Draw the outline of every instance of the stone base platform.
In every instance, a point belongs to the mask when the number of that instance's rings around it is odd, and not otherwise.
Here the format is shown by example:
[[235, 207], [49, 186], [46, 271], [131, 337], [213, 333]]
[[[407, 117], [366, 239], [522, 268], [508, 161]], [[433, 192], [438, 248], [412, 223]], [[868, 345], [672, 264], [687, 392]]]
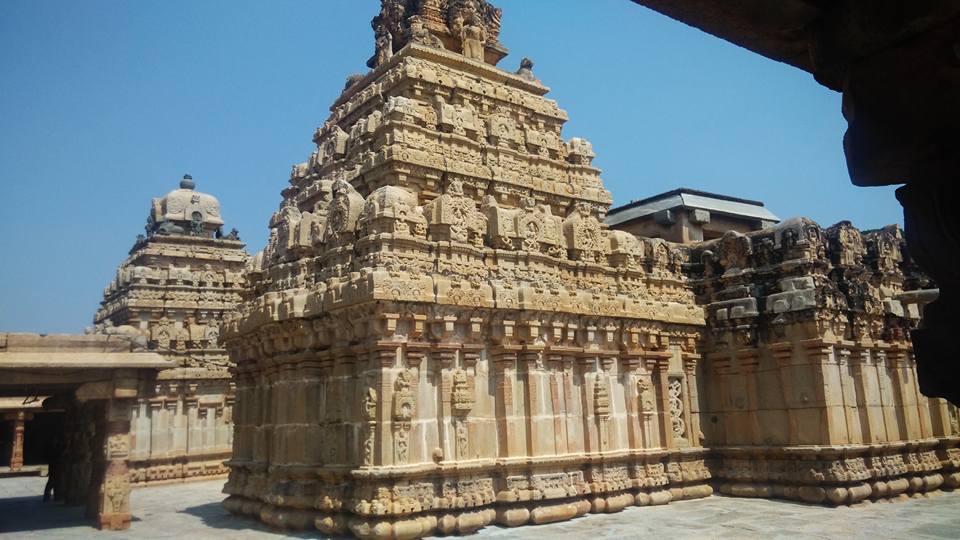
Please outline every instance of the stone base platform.
[[284, 508], [237, 496], [230, 496], [223, 503], [224, 508], [234, 514], [248, 516], [278, 529], [307, 530], [315, 528], [325, 535], [338, 535], [351, 534], [366, 539], [419, 538], [436, 534], [449, 535], [472, 534], [492, 524], [510, 528], [525, 525], [542, 525], [570, 520], [589, 514], [613, 514], [632, 506], [660, 506], [676, 501], [709, 497], [714, 491], [707, 483], [669, 489], [626, 491], [618, 494], [499, 505], [470, 511], [425, 513], [391, 520], [341, 514], [329, 514], [314, 510]]

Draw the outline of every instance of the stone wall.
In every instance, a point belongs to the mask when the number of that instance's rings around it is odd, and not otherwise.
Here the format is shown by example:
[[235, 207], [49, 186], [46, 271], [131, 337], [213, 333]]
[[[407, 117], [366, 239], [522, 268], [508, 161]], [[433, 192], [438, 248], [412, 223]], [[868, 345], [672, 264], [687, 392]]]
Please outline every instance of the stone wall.
[[955, 470], [958, 429], [955, 408], [940, 399], [928, 399], [919, 392], [909, 332], [920, 318], [916, 305], [904, 305], [896, 298], [916, 280], [900, 230], [894, 227], [862, 234], [845, 221], [825, 230], [809, 220], [793, 219], [773, 228], [746, 235], [730, 232], [717, 241], [700, 244], [692, 249], [693, 286], [707, 309], [707, 330], [704, 342], [704, 379], [708, 381], [702, 398], [708, 444], [718, 460], [714, 472], [724, 493], [747, 496], [774, 496], [837, 504], [937, 490], [944, 482], [956, 488], [958, 477]]

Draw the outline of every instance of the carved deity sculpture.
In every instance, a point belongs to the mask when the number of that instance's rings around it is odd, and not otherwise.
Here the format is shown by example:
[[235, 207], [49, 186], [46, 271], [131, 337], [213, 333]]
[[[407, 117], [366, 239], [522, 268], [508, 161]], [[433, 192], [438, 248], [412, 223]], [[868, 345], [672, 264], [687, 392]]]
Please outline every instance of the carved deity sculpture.
[[460, 29], [460, 35], [462, 42], [462, 51], [464, 56], [471, 59], [480, 61], [484, 61], [485, 51], [484, 46], [486, 39], [486, 31], [479, 17], [479, 15], [469, 3], [467, 7], [464, 11], [462, 27]]

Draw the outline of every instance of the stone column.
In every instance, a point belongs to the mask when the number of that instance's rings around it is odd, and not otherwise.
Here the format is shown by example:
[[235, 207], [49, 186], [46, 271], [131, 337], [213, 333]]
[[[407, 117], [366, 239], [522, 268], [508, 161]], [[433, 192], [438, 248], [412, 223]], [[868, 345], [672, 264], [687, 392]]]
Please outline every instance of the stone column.
[[456, 446], [456, 428], [452, 405], [453, 372], [456, 369], [459, 345], [451, 347], [445, 344], [438, 344], [439, 348], [432, 353], [432, 357], [436, 360], [432, 365], [435, 372], [438, 383], [440, 402], [440, 407], [438, 411], [438, 439], [446, 459], [453, 460], [457, 459]]
[[499, 443], [499, 457], [504, 458], [524, 455], [525, 446], [519, 438], [516, 422], [513, 389], [513, 378], [516, 372], [515, 368], [518, 354], [515, 347], [502, 347], [492, 353], [495, 373], [497, 384], [496, 409]]
[[693, 353], [683, 353], [683, 361], [685, 376], [685, 388], [686, 406], [688, 421], [688, 440], [691, 446], [701, 446], [700, 404], [697, 386], [696, 367], [701, 355]]
[[128, 465], [130, 446], [130, 432], [131, 413], [137, 401], [121, 396], [110, 400], [107, 406], [107, 417], [104, 450], [106, 463], [99, 492], [98, 511], [98, 527], [103, 530], [124, 530], [130, 528], [131, 516], [129, 504], [130, 492], [130, 483]]
[[748, 431], [751, 444], [758, 445], [763, 444], [763, 435], [759, 418], [759, 400], [757, 391], [759, 359], [759, 351], [755, 349], [744, 349], [736, 353], [738, 363], [744, 378], [747, 396], [747, 406], [746, 417], [748, 425]]
[[862, 430], [857, 414], [859, 406], [858, 399], [858, 394], [855, 388], [855, 383], [851, 374], [851, 350], [847, 347], [838, 346], [836, 352], [841, 384], [841, 394], [847, 431], [850, 443], [860, 444], [864, 442], [862, 434]]
[[799, 444], [799, 427], [796, 413], [795, 392], [793, 387], [792, 372], [793, 342], [781, 342], [768, 345], [768, 349], [777, 363], [781, 388], [788, 421], [788, 445], [794, 445]]
[[906, 352], [902, 349], [894, 348], [889, 351], [888, 356], [890, 364], [890, 370], [896, 398], [898, 426], [901, 440], [909, 440], [922, 438], [920, 422], [916, 407], [916, 397], [911, 391], [912, 382], [907, 371]]
[[630, 450], [644, 449], [643, 432], [641, 422], [644, 387], [638, 372], [641, 364], [639, 356], [635, 354], [625, 354], [620, 357], [626, 383], [624, 391], [627, 408], [627, 422], [628, 446]]
[[575, 387], [574, 383], [576, 358], [572, 353], [560, 354], [560, 367], [563, 386], [563, 403], [566, 438], [567, 445], [565, 453], [579, 453], [585, 451], [585, 440], [582, 430], [582, 425], [578, 424], [577, 414], [584, 414], [578, 407], [582, 402], [580, 396], [575, 393]]
[[861, 436], [863, 444], [872, 444], [880, 440], [875, 425], [875, 410], [870, 397], [872, 386], [867, 379], [871, 374], [871, 355], [869, 349], [864, 347], [859, 347], [852, 351], [851, 361], [858, 412], [860, 422]]
[[560, 455], [568, 453], [568, 444], [567, 427], [564, 420], [567, 414], [562, 392], [563, 388], [561, 384], [564, 371], [562, 359], [562, 355], [545, 351], [548, 370], [551, 413], [553, 420], [554, 442], [554, 455]]
[[524, 410], [527, 444], [527, 456], [536, 456], [549, 454], [548, 449], [554, 446], [553, 441], [549, 440], [541, 424], [543, 409], [540, 391], [542, 347], [527, 345], [519, 357], [520, 363], [524, 377]]
[[677, 446], [673, 434], [672, 423], [670, 418], [669, 395], [668, 387], [669, 383], [669, 378], [668, 374], [671, 355], [668, 351], [653, 351], [645, 353], [648, 368], [654, 375], [653, 381], [658, 409], [656, 416], [658, 420], [659, 427], [661, 447], [671, 449]]
[[22, 469], [23, 465], [23, 446], [24, 440], [25, 422], [33, 417], [31, 413], [27, 413], [21, 410], [16, 412], [7, 414], [6, 419], [12, 422], [12, 434], [9, 467], [11, 471], [18, 471]]
[[821, 423], [819, 444], [846, 444], [849, 439], [846, 429], [846, 422], [843, 409], [839, 379], [839, 373], [836, 367], [836, 362], [831, 362], [833, 351], [832, 344], [821, 339], [815, 339], [803, 342], [814, 381], [813, 388], [817, 395], [813, 406], [821, 408]]

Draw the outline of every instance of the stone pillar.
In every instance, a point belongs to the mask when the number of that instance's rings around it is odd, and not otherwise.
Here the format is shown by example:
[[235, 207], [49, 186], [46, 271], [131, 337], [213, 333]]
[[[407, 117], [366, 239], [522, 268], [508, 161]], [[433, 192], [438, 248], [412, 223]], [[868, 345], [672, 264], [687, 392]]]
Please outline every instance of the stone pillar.
[[31, 413], [27, 413], [21, 410], [16, 412], [7, 414], [6, 419], [12, 422], [12, 432], [9, 467], [11, 471], [18, 471], [22, 469], [23, 465], [23, 446], [24, 440], [25, 422], [33, 417]]
[[130, 448], [130, 427], [132, 410], [136, 403], [135, 399], [127, 399], [118, 397], [110, 400], [107, 406], [107, 417], [104, 448], [106, 462], [99, 494], [97, 522], [101, 530], [124, 530], [130, 528], [131, 516], [129, 504], [130, 486], [128, 463]]
[[686, 406], [688, 421], [688, 440], [691, 446], [702, 446], [701, 442], [702, 430], [701, 432], [700, 404], [697, 386], [696, 368], [701, 355], [693, 353], [683, 353], [683, 363], [685, 375], [685, 384]]
[[654, 383], [656, 399], [658, 406], [657, 416], [661, 438], [660, 442], [662, 448], [673, 449], [677, 446], [672, 427], [670, 415], [669, 394], [669, 378], [668, 374], [670, 361], [672, 354], [666, 351], [656, 351], [645, 353], [648, 369], [654, 373]]
[[875, 425], [878, 421], [876, 417], [876, 410], [872, 403], [872, 386], [868, 380], [872, 373], [871, 364], [871, 355], [869, 349], [865, 347], [859, 347], [851, 351], [851, 365], [854, 381], [854, 389], [856, 393], [856, 398], [862, 441], [865, 445], [881, 441]]
[[820, 416], [821, 420], [820, 439], [819, 444], [844, 444], [848, 441], [839, 380], [839, 373], [833, 357], [833, 345], [821, 339], [815, 339], [803, 342], [814, 382], [813, 387], [816, 393], [814, 406], [822, 408]]
[[736, 357], [745, 382], [747, 397], [747, 406], [746, 417], [750, 443], [756, 445], [763, 444], [763, 433], [760, 425], [759, 414], [759, 401], [757, 387], [758, 381], [759, 351], [755, 349], [745, 349], [737, 352]]
[[836, 351], [841, 387], [841, 394], [847, 431], [850, 443], [859, 444], [864, 443], [863, 434], [858, 413], [859, 405], [858, 398], [850, 362], [852, 353], [849, 347], [838, 346]]
[[916, 402], [916, 395], [911, 392], [913, 381], [909, 375], [906, 359], [906, 350], [895, 348], [889, 351], [888, 356], [892, 381], [897, 398], [897, 418], [899, 426], [901, 440], [909, 440], [922, 438], [920, 419], [917, 413]]
[[562, 355], [545, 352], [547, 360], [551, 409], [551, 415], [553, 419], [553, 427], [555, 444], [553, 454], [560, 455], [568, 453], [568, 442], [567, 427], [564, 420], [567, 415], [563, 394], [564, 388], [562, 384], [564, 373]]
[[768, 347], [778, 367], [779, 377], [788, 423], [788, 445], [799, 445], [799, 430], [792, 376], [793, 343], [789, 342], [772, 343]]
[[625, 354], [620, 357], [626, 383], [624, 391], [627, 408], [627, 431], [628, 449], [633, 450], [641, 449], [645, 447], [643, 438], [642, 417], [644, 393], [647, 383], [641, 382], [642, 375], [638, 372], [641, 364], [640, 359], [636, 354]]
[[496, 414], [498, 427], [499, 449], [499, 457], [503, 458], [519, 456], [523, 455], [525, 447], [519, 440], [514, 402], [513, 378], [516, 371], [517, 351], [506, 348], [502, 348], [492, 353], [496, 380], [497, 395], [496, 400]]
[[576, 394], [574, 384], [576, 357], [572, 354], [560, 354], [560, 367], [563, 386], [563, 404], [567, 445], [566, 453], [576, 453], [585, 451], [582, 427], [578, 422], [576, 416], [583, 413], [578, 408], [581, 403], [580, 396]]

